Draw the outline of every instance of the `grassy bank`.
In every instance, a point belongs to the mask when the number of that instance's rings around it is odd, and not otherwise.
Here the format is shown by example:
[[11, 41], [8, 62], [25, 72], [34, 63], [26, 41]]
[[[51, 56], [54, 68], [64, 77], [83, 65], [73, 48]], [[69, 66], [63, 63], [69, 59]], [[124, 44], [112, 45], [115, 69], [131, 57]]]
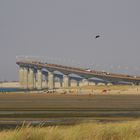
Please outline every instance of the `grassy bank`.
[[72, 126], [60, 126], [40, 127], [36, 127], [24, 126], [20, 128], [13, 130], [9, 130], [1, 131], [0, 134], [0, 140], [140, 140], [140, 121], [130, 121], [132, 122], [114, 123], [84, 123]]

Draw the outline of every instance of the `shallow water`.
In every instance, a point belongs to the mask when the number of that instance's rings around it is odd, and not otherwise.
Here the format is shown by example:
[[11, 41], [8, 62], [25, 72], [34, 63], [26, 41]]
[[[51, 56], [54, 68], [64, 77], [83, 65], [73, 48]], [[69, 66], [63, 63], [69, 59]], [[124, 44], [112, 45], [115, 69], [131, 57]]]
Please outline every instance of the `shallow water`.
[[25, 91], [25, 90], [18, 88], [0, 88], [0, 92], [12, 92]]
[[110, 118], [110, 119], [93, 118], [81, 117], [83, 118], [78, 117], [80, 118], [60, 118], [44, 119], [45, 120], [39, 119], [35, 120], [30, 119], [26, 120], [0, 120], [0, 130], [11, 129], [15, 129], [15, 128], [28, 125], [33, 126], [48, 126], [65, 125], [73, 125], [81, 123], [95, 123], [93, 122], [100, 123], [110, 123], [110, 122], [112, 123], [123, 122], [132, 120], [130, 118], [125, 120], [121, 118], [113, 119]]

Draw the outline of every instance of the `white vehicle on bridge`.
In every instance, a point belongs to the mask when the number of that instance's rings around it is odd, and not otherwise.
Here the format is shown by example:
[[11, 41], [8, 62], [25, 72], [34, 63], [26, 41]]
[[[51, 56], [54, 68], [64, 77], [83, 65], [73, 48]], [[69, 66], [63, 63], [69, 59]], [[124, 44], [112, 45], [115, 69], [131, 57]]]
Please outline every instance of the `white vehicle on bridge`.
[[89, 69], [85, 69], [85, 71], [91, 72], [93, 70]]

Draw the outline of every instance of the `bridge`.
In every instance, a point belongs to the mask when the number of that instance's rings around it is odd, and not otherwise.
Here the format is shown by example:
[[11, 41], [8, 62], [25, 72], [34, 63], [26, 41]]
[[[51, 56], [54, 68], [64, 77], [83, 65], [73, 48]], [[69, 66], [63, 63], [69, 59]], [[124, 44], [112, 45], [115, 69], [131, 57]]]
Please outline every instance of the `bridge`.
[[[93, 70], [87, 70], [83, 68], [79, 68], [75, 67], [62, 65], [58, 64], [48, 63], [36, 60], [30, 59], [18, 59], [16, 63], [19, 67], [19, 80], [21, 87], [21, 88], [26, 89], [39, 89], [39, 90], [43, 88], [42, 84], [44, 80], [45, 82], [45, 88], [52, 89], [56, 88], [55, 87], [55, 77], [59, 78], [60, 86], [61, 87], [65, 88], [69, 88], [71, 84], [71, 79], [72, 79], [76, 80], [77, 84], [77, 86], [79, 86], [79, 82], [82, 82], [85, 86], [85, 82], [87, 85], [89, 81], [91, 78], [96, 78], [101, 79], [107, 83], [110, 83], [115, 84], [121, 82], [125, 82], [137, 85], [139, 85], [140, 81], [140, 77], [138, 76], [134, 76], [122, 74], [118, 74], [105, 72]], [[74, 74], [78, 75], [77, 77], [71, 76], [69, 75]], [[56, 72], [57, 70], [57, 74]]]

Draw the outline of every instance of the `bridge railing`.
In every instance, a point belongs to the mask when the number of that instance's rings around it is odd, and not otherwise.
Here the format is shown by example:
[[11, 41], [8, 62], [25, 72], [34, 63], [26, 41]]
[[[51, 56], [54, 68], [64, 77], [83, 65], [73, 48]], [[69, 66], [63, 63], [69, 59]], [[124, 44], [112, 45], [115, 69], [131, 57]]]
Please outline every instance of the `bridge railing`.
[[69, 61], [64, 59], [50, 58], [46, 57], [32, 56], [17, 56], [16, 59], [16, 61], [22, 61], [26, 62], [24, 61], [29, 62], [33, 61], [36, 62], [34, 61], [44, 63], [56, 64], [65, 66], [70, 67], [74, 67], [84, 69], [88, 68], [87, 67], [86, 65], [79, 64], [75, 62], [74, 64], [74, 61], [69, 60]]

